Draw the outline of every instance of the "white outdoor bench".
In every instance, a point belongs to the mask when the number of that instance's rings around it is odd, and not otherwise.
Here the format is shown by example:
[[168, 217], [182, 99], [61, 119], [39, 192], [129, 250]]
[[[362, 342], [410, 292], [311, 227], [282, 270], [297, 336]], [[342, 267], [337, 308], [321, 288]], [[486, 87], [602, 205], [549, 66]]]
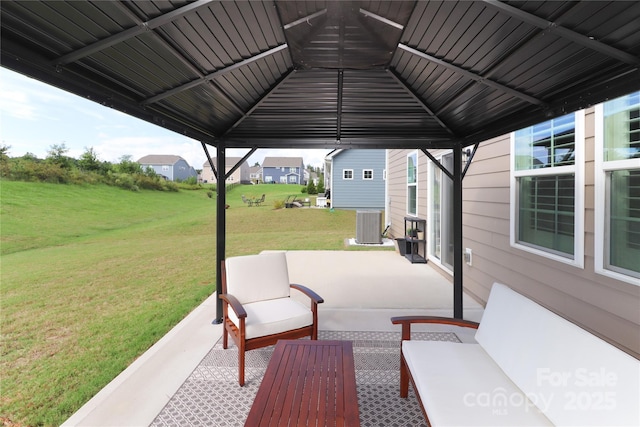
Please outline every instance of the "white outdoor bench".
[[[492, 289], [480, 324], [462, 320], [437, 317], [393, 317], [392, 323], [402, 325], [400, 396], [407, 397], [410, 379], [428, 423], [433, 426], [535, 426], [552, 425], [575, 426], [640, 426], [640, 364], [639, 360], [503, 285], [496, 283]], [[437, 323], [476, 328], [475, 343], [459, 343], [409, 340], [412, 323]]]

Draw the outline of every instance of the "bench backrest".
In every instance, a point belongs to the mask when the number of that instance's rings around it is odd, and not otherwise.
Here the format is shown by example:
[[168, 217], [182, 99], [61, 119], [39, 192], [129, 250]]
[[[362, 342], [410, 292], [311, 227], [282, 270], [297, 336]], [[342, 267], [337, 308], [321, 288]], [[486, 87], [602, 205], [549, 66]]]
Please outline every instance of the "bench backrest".
[[574, 324], [548, 310], [502, 284], [494, 283], [476, 337], [477, 341], [511, 379], [547, 416], [555, 425], [640, 425], [640, 361]]

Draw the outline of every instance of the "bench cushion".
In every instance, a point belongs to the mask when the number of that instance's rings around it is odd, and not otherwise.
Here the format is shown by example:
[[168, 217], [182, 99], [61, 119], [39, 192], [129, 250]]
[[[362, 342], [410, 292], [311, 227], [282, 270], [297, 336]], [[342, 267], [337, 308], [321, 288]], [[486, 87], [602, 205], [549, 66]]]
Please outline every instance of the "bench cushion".
[[[290, 298], [280, 298], [276, 299], [256, 302], [243, 305], [247, 314], [245, 321], [246, 335], [246, 339], [259, 337], [296, 329], [311, 325], [313, 322], [313, 315], [309, 307], [301, 303]], [[238, 325], [239, 321], [234, 311], [229, 307], [229, 318], [234, 324]]]
[[536, 397], [537, 402], [545, 402], [544, 413], [556, 425], [590, 426], [595, 425], [640, 426], [640, 362], [636, 359], [590, 333], [539, 305], [504, 285], [496, 283], [492, 288], [476, 337], [477, 341], [494, 361], [525, 394]]
[[437, 426], [543, 426], [552, 424], [500, 369], [479, 345], [431, 341], [403, 341], [402, 351], [416, 385], [417, 390], [431, 424]]

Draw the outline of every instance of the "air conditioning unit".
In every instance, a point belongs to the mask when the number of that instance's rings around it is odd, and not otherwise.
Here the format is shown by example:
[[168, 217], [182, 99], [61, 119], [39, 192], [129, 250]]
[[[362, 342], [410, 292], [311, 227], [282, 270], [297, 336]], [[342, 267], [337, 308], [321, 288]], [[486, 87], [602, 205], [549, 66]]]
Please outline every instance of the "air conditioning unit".
[[356, 243], [363, 244], [379, 244], [382, 242], [381, 237], [381, 211], [356, 211]]

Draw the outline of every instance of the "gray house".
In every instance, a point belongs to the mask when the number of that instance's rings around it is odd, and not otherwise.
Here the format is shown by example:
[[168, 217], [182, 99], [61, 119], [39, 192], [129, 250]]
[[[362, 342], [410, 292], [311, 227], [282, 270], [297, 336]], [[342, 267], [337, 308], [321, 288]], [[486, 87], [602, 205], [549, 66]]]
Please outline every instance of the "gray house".
[[299, 185], [304, 185], [304, 166], [302, 157], [265, 157], [262, 167], [263, 171], [263, 177], [264, 183], [301, 184]]
[[347, 209], [385, 209], [385, 161], [386, 157], [385, 150], [371, 149], [346, 149], [344, 150], [336, 150], [328, 154], [325, 159], [325, 169], [328, 180], [326, 187], [330, 192], [331, 207]]
[[192, 177], [197, 178], [197, 172], [186, 160], [179, 156], [173, 155], [148, 155], [139, 159], [138, 162], [143, 169], [150, 167], [159, 175], [160, 175], [171, 181], [182, 181]]

